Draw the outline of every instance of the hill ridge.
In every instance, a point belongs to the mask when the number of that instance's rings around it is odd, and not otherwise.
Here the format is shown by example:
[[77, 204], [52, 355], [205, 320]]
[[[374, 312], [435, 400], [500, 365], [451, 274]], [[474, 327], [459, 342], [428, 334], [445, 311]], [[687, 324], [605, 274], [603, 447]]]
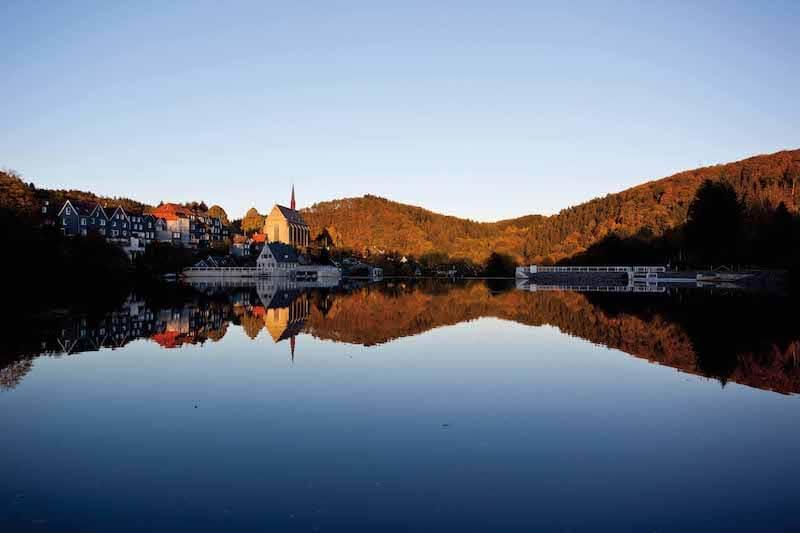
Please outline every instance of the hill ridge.
[[393, 251], [413, 255], [437, 252], [481, 262], [493, 251], [507, 253], [523, 261], [554, 261], [575, 255], [612, 233], [627, 236], [642, 233], [659, 236], [683, 223], [690, 203], [698, 187], [705, 180], [726, 181], [735, 189], [749, 210], [770, 210], [783, 202], [791, 212], [797, 212], [800, 205], [800, 148], [750, 156], [739, 161], [711, 165], [683, 171], [567, 207], [552, 215], [528, 215], [491, 222], [480, 222], [451, 215], [440, 214], [419, 206], [407, 204], [370, 194], [315, 203], [302, 211], [315, 236], [327, 228], [338, 246], [371, 253]]

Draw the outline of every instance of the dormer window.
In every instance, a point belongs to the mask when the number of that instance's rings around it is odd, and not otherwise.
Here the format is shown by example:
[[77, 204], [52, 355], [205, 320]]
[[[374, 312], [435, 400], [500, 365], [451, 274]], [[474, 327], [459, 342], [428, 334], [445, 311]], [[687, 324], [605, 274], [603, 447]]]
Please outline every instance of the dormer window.
[[67, 207], [65, 211], [65, 213], [68, 217], [69, 216], [73, 213], [71, 213], [71, 208], [69, 207]]

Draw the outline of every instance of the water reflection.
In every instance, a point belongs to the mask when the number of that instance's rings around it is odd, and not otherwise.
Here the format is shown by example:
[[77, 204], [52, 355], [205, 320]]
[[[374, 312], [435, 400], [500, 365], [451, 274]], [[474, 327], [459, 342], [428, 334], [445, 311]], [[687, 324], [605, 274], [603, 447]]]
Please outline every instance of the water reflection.
[[800, 393], [800, 327], [793, 318], [791, 301], [783, 295], [750, 293], [739, 291], [661, 288], [657, 291], [634, 291], [630, 294], [562, 291], [529, 291], [529, 287], [485, 282], [401, 281], [375, 284], [319, 285], [312, 283], [281, 283], [263, 279], [256, 284], [222, 285], [218, 282], [200, 282], [166, 296], [157, 294], [132, 294], [114, 309], [29, 319], [14, 324], [15, 316], [6, 321], [11, 326], [0, 347], [0, 388], [13, 389], [31, 369], [33, 359], [40, 356], [66, 356], [82, 352], [121, 348], [136, 339], [146, 339], [167, 349], [222, 340], [231, 326], [241, 328], [251, 340], [267, 333], [275, 343], [286, 343], [289, 359], [299, 356], [298, 337], [304, 334], [334, 342], [373, 346], [434, 329], [490, 316], [531, 326], [553, 325], [563, 333], [687, 372], [782, 393]]

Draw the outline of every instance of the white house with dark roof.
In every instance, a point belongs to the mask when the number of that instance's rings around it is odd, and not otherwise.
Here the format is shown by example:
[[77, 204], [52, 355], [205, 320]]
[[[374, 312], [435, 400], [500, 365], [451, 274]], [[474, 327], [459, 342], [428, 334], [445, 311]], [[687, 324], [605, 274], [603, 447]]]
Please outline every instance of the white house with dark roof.
[[260, 275], [275, 276], [284, 276], [288, 277], [292, 275], [299, 265], [299, 259], [295, 250], [292, 246], [279, 242], [270, 242], [264, 246], [257, 260], [257, 268]]

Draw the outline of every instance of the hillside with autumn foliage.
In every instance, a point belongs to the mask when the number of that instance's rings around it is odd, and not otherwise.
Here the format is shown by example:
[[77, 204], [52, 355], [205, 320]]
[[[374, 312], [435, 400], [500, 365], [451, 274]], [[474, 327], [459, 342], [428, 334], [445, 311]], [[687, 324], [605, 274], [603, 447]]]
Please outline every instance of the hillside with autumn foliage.
[[776, 209], [782, 202], [791, 213], [797, 213], [800, 203], [800, 149], [753, 157], [732, 163], [689, 170], [565, 209], [553, 216], [532, 215], [498, 222], [485, 223], [438, 214], [419, 207], [399, 203], [371, 195], [316, 203], [302, 213], [316, 236], [326, 230], [336, 246], [362, 252], [378, 253], [393, 251], [417, 256], [431, 252], [443, 252], [454, 258], [463, 258], [482, 263], [494, 251], [508, 254], [521, 261], [536, 262], [558, 261], [579, 254], [611, 234], [623, 238], [637, 235], [660, 236], [686, 222], [689, 207], [700, 185], [707, 180], [726, 183], [734, 189], [748, 211], [755, 214]]

